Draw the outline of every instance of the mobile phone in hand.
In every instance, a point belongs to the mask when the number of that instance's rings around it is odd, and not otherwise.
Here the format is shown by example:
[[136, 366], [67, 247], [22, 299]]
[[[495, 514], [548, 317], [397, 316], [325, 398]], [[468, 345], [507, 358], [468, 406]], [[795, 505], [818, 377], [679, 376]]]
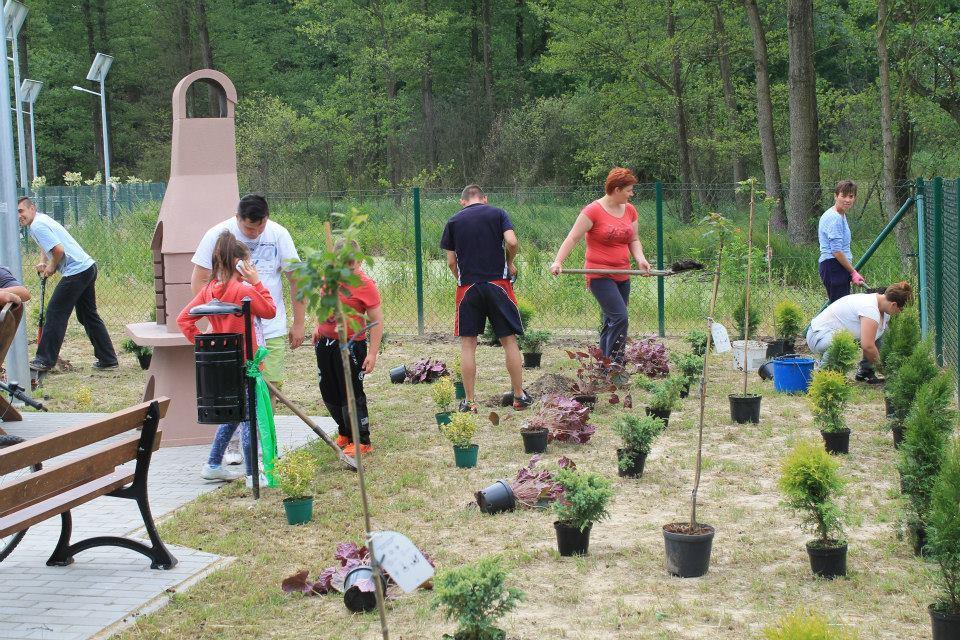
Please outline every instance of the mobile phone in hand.
[[237, 270], [240, 274], [245, 274], [244, 270], [243, 266], [244, 266], [243, 260], [238, 260], [235, 266]]

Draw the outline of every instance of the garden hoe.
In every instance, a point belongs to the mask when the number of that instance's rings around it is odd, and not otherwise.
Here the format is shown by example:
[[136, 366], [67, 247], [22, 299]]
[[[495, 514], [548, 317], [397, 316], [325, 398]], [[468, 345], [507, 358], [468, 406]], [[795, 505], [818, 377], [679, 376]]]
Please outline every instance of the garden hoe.
[[691, 271], [700, 270], [704, 268], [703, 264], [695, 260], [681, 260], [671, 264], [668, 268], [663, 270], [651, 269], [648, 274], [642, 271], [633, 269], [561, 269], [560, 274], [581, 274], [604, 275], [621, 275], [640, 276], [644, 275], [657, 276], [669, 276]]
[[327, 434], [324, 430], [317, 425], [313, 420], [297, 407], [278, 390], [274, 384], [269, 381], [265, 381], [270, 392], [276, 399], [287, 407], [302, 420], [328, 445], [334, 450], [340, 460], [351, 470], [356, 471], [357, 467], [355, 460], [345, 454]]
[[[38, 347], [42, 336], [45, 319], [45, 292], [47, 277], [41, 276], [40, 288], [41, 298], [38, 321], [37, 343]], [[31, 390], [35, 390], [40, 387], [47, 372], [31, 368]]]

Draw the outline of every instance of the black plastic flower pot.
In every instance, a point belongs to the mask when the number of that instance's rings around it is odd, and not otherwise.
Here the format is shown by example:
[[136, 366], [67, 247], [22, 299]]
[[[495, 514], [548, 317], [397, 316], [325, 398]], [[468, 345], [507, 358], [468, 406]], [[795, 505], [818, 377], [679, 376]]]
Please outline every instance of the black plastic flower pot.
[[910, 542], [915, 556], [922, 556], [927, 540], [925, 527], [922, 524], [914, 522], [909, 522], [907, 526]]
[[750, 394], [746, 395], [734, 394], [729, 395], [731, 420], [739, 424], [743, 424], [748, 422], [759, 423], [760, 415], [760, 409], [762, 396]]
[[774, 365], [773, 360], [768, 360], [761, 365], [758, 369], [758, 374], [762, 380], [774, 380]]
[[689, 396], [690, 388], [690, 382], [687, 382], [684, 386], [680, 391], [679, 398], [683, 399], [687, 398]]
[[618, 472], [619, 476], [624, 477], [642, 477], [643, 472], [647, 455], [646, 453], [636, 454], [630, 455], [627, 449], [617, 448]]
[[138, 355], [137, 358], [140, 366], [142, 370], [148, 370], [150, 366], [152, 358], [152, 353], [146, 353], [148, 354]]
[[580, 527], [571, 526], [559, 521], [555, 521], [554, 526], [556, 531], [558, 550], [561, 556], [588, 555], [589, 539], [592, 524], [581, 531]]
[[669, 423], [669, 419], [672, 412], [671, 410], [663, 410], [654, 408], [649, 406], [645, 407], [645, 411], [646, 415], [652, 417], [659, 418], [663, 421], [665, 429]]
[[938, 611], [935, 605], [929, 605], [928, 610], [931, 619], [933, 640], [960, 640], [960, 614]]
[[903, 441], [904, 437], [904, 431], [902, 426], [895, 424], [891, 426], [891, 430], [893, 437], [893, 443], [895, 448], [899, 449], [900, 445]]
[[784, 355], [794, 353], [795, 349], [795, 344], [794, 340], [782, 339], [775, 339], [768, 343], [767, 342], [766, 358], [771, 359]]
[[528, 454], [535, 454], [545, 452], [548, 444], [548, 429], [533, 429], [520, 431], [523, 439], [524, 452]]
[[475, 493], [476, 500], [481, 512], [486, 513], [491, 515], [508, 511], [514, 511], [516, 504], [515, 496], [508, 482], [504, 480], [498, 480], [493, 484]]
[[353, 612], [364, 612], [371, 611], [376, 608], [376, 596], [375, 591], [362, 591], [356, 583], [367, 579], [372, 580], [373, 576], [373, 570], [368, 566], [359, 566], [350, 571], [345, 577], [344, 582], [344, 603], [348, 609]]
[[828, 453], [835, 454], [849, 454], [849, 447], [850, 429], [843, 429], [842, 431], [834, 432], [826, 432], [821, 430], [821, 434], [824, 441], [825, 449]]
[[398, 384], [403, 383], [406, 377], [407, 371], [405, 365], [400, 366], [396, 367], [389, 370], [389, 375], [391, 383]]
[[892, 403], [889, 397], [884, 397], [886, 416], [889, 420], [895, 417], [895, 411]]
[[527, 353], [523, 353], [523, 358], [524, 368], [530, 369], [535, 368], [539, 368], [541, 364], [542, 353]]
[[700, 577], [708, 572], [715, 530], [711, 525], [699, 524], [697, 531], [688, 534], [689, 523], [673, 523], [663, 526], [666, 556], [666, 569], [672, 575], [684, 578]]
[[596, 394], [577, 394], [572, 396], [574, 400], [575, 400], [581, 404], [590, 407], [591, 409], [594, 408], [597, 398]]
[[817, 541], [809, 541], [806, 545], [812, 571], [814, 575], [828, 579], [833, 579], [846, 576], [847, 566], [847, 543], [822, 545]]

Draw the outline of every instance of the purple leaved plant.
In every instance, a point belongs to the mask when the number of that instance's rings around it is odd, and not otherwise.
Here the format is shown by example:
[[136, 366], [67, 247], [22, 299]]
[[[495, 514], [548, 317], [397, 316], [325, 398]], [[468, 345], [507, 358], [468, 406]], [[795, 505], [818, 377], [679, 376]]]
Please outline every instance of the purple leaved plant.
[[656, 338], [652, 336], [645, 336], [628, 342], [625, 348], [624, 357], [627, 367], [637, 373], [641, 373], [651, 378], [667, 376], [669, 372], [669, 362], [666, 346]]
[[[541, 459], [541, 455], [534, 455], [526, 467], [519, 469], [517, 475], [510, 483], [516, 502], [523, 506], [530, 508], [551, 503], [563, 496], [564, 488], [560, 484], [554, 481], [553, 473], [545, 469], [535, 470], [535, 466]], [[558, 462], [559, 468], [575, 468], [573, 461], [566, 457], [562, 457]]]
[[568, 442], [582, 444], [587, 442], [596, 430], [595, 426], [588, 423], [590, 408], [583, 405], [572, 398], [561, 395], [550, 395], [543, 399], [536, 414], [527, 422], [528, 428], [546, 428], [548, 432], [548, 440], [553, 441]]
[[407, 367], [407, 371], [405, 381], [413, 384], [424, 383], [431, 383], [444, 376], [448, 376], [449, 372], [446, 365], [443, 361], [426, 358], [422, 358]]
[[589, 395], [603, 392], [614, 391], [616, 387], [613, 383], [611, 377], [623, 371], [622, 365], [612, 361], [609, 357], [604, 355], [601, 349], [595, 345], [588, 345], [586, 352], [565, 350], [568, 358], [576, 360], [578, 365], [576, 372], [577, 381], [572, 393]]

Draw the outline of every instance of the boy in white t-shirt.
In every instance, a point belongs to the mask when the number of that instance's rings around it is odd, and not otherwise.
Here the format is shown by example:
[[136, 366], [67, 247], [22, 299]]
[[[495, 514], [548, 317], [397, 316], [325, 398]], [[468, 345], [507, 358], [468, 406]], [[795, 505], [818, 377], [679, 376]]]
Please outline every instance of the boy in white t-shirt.
[[887, 326], [890, 316], [895, 315], [912, 302], [913, 294], [909, 283], [904, 281], [889, 286], [882, 294], [854, 294], [845, 296], [832, 303], [812, 320], [806, 337], [808, 345], [812, 352], [819, 355], [825, 352], [830, 344], [836, 331], [843, 329], [849, 330], [860, 343], [863, 350], [863, 358], [856, 376], [857, 380], [872, 383], [883, 382], [876, 375], [874, 367], [879, 357], [879, 340]]

